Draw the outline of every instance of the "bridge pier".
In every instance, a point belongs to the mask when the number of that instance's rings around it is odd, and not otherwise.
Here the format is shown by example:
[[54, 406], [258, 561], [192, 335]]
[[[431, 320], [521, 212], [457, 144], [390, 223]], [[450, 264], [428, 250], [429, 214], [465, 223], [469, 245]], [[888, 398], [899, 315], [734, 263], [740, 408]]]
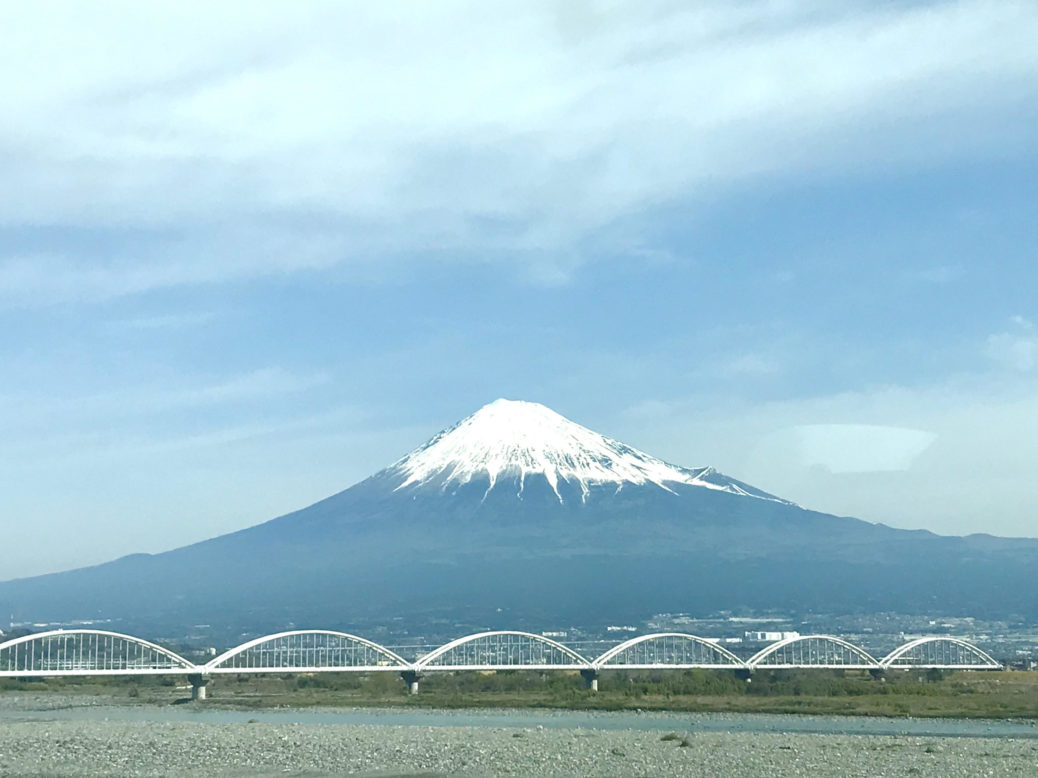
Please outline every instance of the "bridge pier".
[[741, 680], [748, 682], [752, 681], [752, 669], [748, 667], [743, 668], [738, 668], [734, 670], [735, 677]]
[[418, 693], [419, 688], [418, 684], [421, 676], [417, 671], [411, 670], [407, 670], [400, 673], [400, 676], [404, 682], [408, 685], [409, 693], [413, 695]]
[[206, 687], [209, 681], [209, 675], [200, 674], [192, 674], [188, 675], [188, 679], [192, 686], [191, 697], [192, 701], [203, 702], [206, 698]]
[[580, 673], [584, 680], [586, 689], [592, 692], [598, 692], [598, 685], [599, 673], [597, 669], [589, 668], [587, 669], [582, 669]]
[[869, 669], [869, 673], [873, 679], [878, 680], [885, 680], [885, 668], [879, 667]]

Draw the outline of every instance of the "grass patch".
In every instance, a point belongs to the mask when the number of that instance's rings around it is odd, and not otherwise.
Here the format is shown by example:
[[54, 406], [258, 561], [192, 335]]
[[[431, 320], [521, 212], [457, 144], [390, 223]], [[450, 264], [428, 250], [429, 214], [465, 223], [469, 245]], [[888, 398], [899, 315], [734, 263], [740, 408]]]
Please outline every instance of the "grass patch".
[[[854, 671], [775, 671], [757, 671], [749, 684], [729, 671], [602, 672], [599, 693], [587, 692], [578, 673], [529, 671], [430, 673], [420, 680], [418, 695], [410, 695], [397, 673], [318, 673], [307, 675], [220, 675], [213, 678], [207, 690], [211, 705], [244, 709], [287, 707], [509, 708], [548, 708], [609, 711], [639, 710], [643, 711], [789, 713], [831, 715], [997, 718], [1038, 719], [1038, 673], [1002, 671], [945, 673], [939, 677], [913, 672], [890, 672], [882, 681]], [[104, 696], [114, 704], [165, 704], [188, 697], [186, 678], [162, 677], [62, 679], [0, 679], [0, 692]], [[680, 740], [676, 732], [661, 737], [667, 742]]]

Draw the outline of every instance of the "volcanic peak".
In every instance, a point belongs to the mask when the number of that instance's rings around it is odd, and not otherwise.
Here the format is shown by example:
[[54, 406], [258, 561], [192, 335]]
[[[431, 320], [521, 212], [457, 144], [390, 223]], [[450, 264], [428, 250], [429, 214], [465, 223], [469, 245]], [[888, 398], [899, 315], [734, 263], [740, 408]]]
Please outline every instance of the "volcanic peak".
[[439, 482], [442, 489], [481, 478], [489, 479], [487, 493], [504, 477], [515, 477], [521, 494], [527, 475], [543, 475], [561, 502], [559, 481], [578, 485], [585, 500], [592, 485], [615, 484], [618, 490], [626, 484], [653, 484], [668, 491], [674, 491], [666, 484], [688, 484], [754, 496], [721, 478], [718, 484], [706, 479], [718, 475], [712, 467], [686, 469], [669, 464], [638, 450], [603, 436], [569, 420], [543, 405], [531, 402], [498, 399], [446, 430], [390, 467], [390, 471], [401, 479], [396, 491], [412, 485], [427, 485]]

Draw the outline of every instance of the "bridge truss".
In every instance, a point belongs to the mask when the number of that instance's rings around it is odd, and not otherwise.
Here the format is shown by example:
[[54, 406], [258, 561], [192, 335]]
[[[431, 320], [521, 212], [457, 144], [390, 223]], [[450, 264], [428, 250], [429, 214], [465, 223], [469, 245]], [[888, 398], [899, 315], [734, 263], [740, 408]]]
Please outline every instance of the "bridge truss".
[[0, 644], [0, 677], [21, 677], [185, 674], [197, 672], [195, 664], [167, 649], [142, 639], [118, 633], [98, 630], [60, 630], [33, 634]]
[[684, 669], [703, 668], [708, 669], [745, 668], [745, 663], [736, 655], [712, 641], [686, 633], [656, 633], [633, 638], [606, 651], [592, 663], [596, 669], [610, 668], [625, 669], [656, 669], [663, 668]]
[[493, 631], [466, 636], [452, 641], [420, 658], [414, 665], [417, 671], [438, 670], [494, 670], [517, 669], [544, 670], [583, 670], [591, 667], [591, 663], [573, 649], [546, 637], [530, 633], [515, 631]]
[[781, 640], [765, 648], [746, 661], [746, 665], [752, 669], [763, 667], [773, 669], [815, 668], [828, 669], [879, 669], [881, 664], [865, 650], [838, 637], [823, 635], [808, 635]]
[[880, 662], [883, 667], [889, 669], [1001, 669], [1001, 665], [984, 651], [963, 640], [949, 637], [924, 637], [909, 642], [894, 650]]
[[223, 653], [205, 665], [203, 669], [207, 674], [235, 673], [339, 672], [343, 671], [364, 672], [403, 670], [410, 669], [410, 664], [394, 652], [369, 640], [346, 633], [322, 630], [306, 630], [285, 632], [258, 638]]

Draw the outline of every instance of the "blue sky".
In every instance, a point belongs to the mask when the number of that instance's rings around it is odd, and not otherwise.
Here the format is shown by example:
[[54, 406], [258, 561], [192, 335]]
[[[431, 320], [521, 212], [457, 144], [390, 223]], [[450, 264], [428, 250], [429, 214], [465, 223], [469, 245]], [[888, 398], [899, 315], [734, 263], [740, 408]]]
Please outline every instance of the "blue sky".
[[1038, 5], [963, 1], [859, 3], [584, 3], [288, 4], [2, 3], [0, 150], [0, 580], [99, 562], [130, 552], [163, 550], [257, 523], [348, 487], [497, 396], [538, 401], [587, 426], [681, 465], [710, 465], [811, 508], [939, 532], [1038, 536], [1038, 255]]

